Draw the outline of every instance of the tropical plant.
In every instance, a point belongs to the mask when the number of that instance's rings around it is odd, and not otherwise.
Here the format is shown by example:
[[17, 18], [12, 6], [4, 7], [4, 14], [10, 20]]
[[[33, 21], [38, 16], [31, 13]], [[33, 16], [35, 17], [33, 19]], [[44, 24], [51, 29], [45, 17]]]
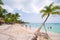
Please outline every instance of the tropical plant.
[[3, 17], [4, 17], [5, 13], [7, 13], [6, 9], [2, 8], [1, 4], [2, 5], [5, 4], [1, 1], [3, 0], [0, 0], [0, 18]]
[[7, 13], [7, 11], [0, 6], [0, 17], [4, 17], [5, 13]]
[[2, 5], [5, 4], [1, 1], [3, 0], [0, 0], [0, 22], [1, 24], [1, 19], [4, 20], [5, 23], [25, 23], [23, 21], [19, 19], [20, 15], [18, 13], [12, 14], [14, 13], [8, 13], [6, 9], [2, 8], [1, 4]]
[[2, 5], [5, 4], [1, 1], [3, 0], [0, 0], [0, 4]]
[[[6, 23], [20, 23], [22, 21], [18, 18], [21, 16], [17, 13], [13, 14], [14, 13], [8, 13], [6, 14], [4, 19]], [[19, 20], [18, 21], [18, 19], [19, 19]]]
[[0, 0], [0, 25], [3, 21], [4, 22], [5, 13], [7, 13], [6, 9], [2, 8], [1, 4], [2, 6], [3, 4], [2, 0]]
[[13, 18], [15, 23], [17, 23], [20, 16], [18, 13], [13, 14], [14, 17]]
[[58, 6], [53, 6], [54, 3], [51, 3], [50, 5], [43, 7], [45, 8], [40, 11], [42, 14], [43, 12], [42, 17], [42, 18], [46, 16], [47, 16], [45, 20], [42, 24], [41, 27], [40, 26], [36, 32], [40, 32], [41, 28], [45, 25], [45, 23], [51, 14], [54, 15], [60, 15], [60, 6], [56, 5]]
[[4, 19], [6, 23], [7, 23], [11, 22], [12, 18], [11, 20], [12, 16], [11, 18], [12, 13], [8, 13], [6, 14]]

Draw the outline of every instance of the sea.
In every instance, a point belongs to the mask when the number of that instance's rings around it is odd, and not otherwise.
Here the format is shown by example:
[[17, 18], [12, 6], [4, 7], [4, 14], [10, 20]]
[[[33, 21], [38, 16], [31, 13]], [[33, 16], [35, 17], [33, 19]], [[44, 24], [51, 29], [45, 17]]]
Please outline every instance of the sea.
[[[46, 29], [48, 31], [60, 34], [60, 23], [46, 23], [45, 26], [44, 26], [40, 29], [44, 29], [42, 30]], [[40, 27], [42, 23], [30, 23], [26, 25], [29, 25], [34, 28], [36, 28], [36, 29]]]

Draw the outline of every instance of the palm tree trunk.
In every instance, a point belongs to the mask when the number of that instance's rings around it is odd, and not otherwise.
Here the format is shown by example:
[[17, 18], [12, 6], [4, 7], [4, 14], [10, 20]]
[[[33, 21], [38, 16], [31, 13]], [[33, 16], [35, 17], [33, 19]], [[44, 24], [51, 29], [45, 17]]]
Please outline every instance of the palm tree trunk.
[[49, 14], [48, 14], [45, 20], [42, 24], [37, 30], [35, 33], [38, 32], [40, 32], [41, 28], [45, 25], [45, 23], [47, 20], [49, 16]]

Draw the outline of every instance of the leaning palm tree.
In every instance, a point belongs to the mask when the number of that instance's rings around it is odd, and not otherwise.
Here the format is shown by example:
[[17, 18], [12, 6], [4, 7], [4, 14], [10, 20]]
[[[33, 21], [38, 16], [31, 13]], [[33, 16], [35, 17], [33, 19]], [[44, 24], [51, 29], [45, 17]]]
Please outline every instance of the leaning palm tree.
[[[42, 16], [42, 18], [46, 16], [47, 16], [45, 20], [42, 24], [37, 30], [34, 34], [35, 34], [36, 37], [40, 32], [41, 29], [45, 24], [47, 20], [51, 14], [53, 15], [57, 14], [55, 15], [60, 15], [60, 6], [53, 6], [53, 3], [49, 4], [51, 5], [45, 6], [46, 7], [39, 12], [43, 13]], [[33, 39], [34, 39], [34, 38], [33, 37]]]
[[53, 6], [53, 4], [52, 2], [49, 6], [45, 6], [45, 9], [43, 9], [39, 12], [43, 13], [42, 16], [42, 18], [46, 16], [47, 16], [45, 20], [42, 24], [40, 28], [39, 27], [37, 31], [38, 33], [45, 24], [47, 20], [51, 14], [54, 15], [60, 15], [60, 6]]

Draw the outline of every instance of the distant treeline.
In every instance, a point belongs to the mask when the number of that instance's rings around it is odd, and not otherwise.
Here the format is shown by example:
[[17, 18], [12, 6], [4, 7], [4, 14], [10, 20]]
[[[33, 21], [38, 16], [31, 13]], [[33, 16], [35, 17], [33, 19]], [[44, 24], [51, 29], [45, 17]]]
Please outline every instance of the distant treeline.
[[[4, 5], [4, 3], [2, 2], [2, 0], [0, 0], [0, 25], [1, 23], [8, 23], [8, 24], [12, 24], [12, 23], [25, 23], [25, 22], [20, 19], [20, 16], [19, 13], [10, 13], [10, 12], [7, 12], [7, 10], [3, 8], [2, 7], [1, 5]], [[27, 22], [26, 23], [27, 23]]]

